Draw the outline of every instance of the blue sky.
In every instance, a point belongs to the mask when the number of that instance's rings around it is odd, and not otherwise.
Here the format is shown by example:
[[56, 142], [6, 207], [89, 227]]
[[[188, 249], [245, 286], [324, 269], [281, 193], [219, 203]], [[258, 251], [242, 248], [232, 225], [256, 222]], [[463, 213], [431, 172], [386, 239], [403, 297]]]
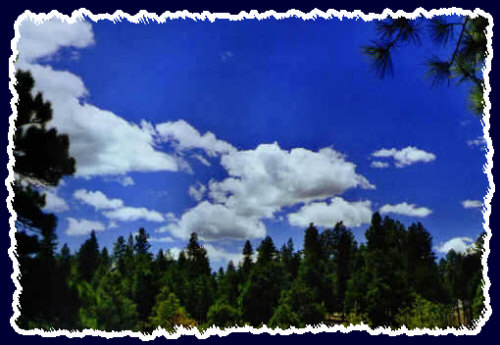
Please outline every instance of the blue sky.
[[300, 249], [306, 223], [315, 222], [321, 229], [332, 226], [342, 217], [361, 243], [372, 212], [379, 210], [407, 225], [418, 220], [432, 233], [437, 252], [462, 246], [482, 232], [481, 203], [489, 185], [482, 168], [486, 161], [480, 121], [466, 109], [467, 85], [432, 88], [422, 61], [434, 53], [447, 54], [446, 49], [437, 48], [424, 37], [422, 46], [404, 46], [394, 54], [395, 78], [377, 79], [360, 49], [375, 37], [374, 23], [343, 19], [304, 21], [300, 19], [198, 22], [174, 19], [163, 24], [114, 23], [107, 21], [67, 24], [53, 21], [37, 26], [29, 22], [22, 23], [18, 67], [32, 70], [38, 88], [53, 105], [54, 113], [53, 125], [70, 137], [72, 155], [77, 159], [77, 174], [66, 178], [57, 189], [48, 191], [48, 209], [58, 216], [57, 238], [76, 251], [94, 227], [100, 244], [110, 248], [118, 236], [135, 232], [141, 225], [150, 233], [153, 249], [183, 248], [191, 231], [199, 231], [215, 266], [237, 259], [246, 238], [256, 245], [269, 234], [280, 247], [290, 236]]

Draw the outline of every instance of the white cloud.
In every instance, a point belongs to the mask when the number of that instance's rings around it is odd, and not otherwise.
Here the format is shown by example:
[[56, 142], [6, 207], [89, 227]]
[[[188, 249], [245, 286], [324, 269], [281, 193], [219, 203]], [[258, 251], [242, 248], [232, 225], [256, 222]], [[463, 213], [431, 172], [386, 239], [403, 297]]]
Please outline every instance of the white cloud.
[[472, 208], [481, 208], [483, 207], [483, 203], [481, 201], [477, 200], [466, 200], [462, 202], [462, 206], [467, 209]]
[[221, 204], [214, 204], [207, 201], [202, 201], [201, 203], [184, 213], [180, 219], [168, 225], [167, 229], [175, 236], [179, 238], [187, 239], [192, 232], [196, 232], [201, 239], [210, 241], [227, 238], [236, 239], [244, 239], [265, 237], [265, 226], [261, 221], [254, 217], [239, 215], [233, 209]]
[[63, 198], [59, 197], [55, 191], [47, 191], [45, 194], [45, 205], [44, 210], [48, 212], [56, 212], [58, 213], [63, 212], [69, 210], [69, 206]]
[[138, 208], [134, 207], [129, 207], [125, 206], [112, 210], [103, 212], [103, 215], [112, 220], [126, 222], [136, 221], [140, 219], [153, 222], [161, 222], [166, 221], [162, 214], [158, 212], [153, 210], [149, 210], [143, 207]]
[[227, 142], [217, 139], [213, 133], [207, 132], [201, 136], [200, 132], [184, 120], [178, 120], [174, 122], [168, 122], [157, 124], [155, 128], [159, 142], [168, 142], [175, 146], [179, 151], [183, 151], [193, 149], [201, 149], [205, 151], [208, 156], [213, 157], [235, 151], [235, 148]]
[[164, 236], [166, 237], [150, 237], [149, 240], [151, 242], [170, 243], [174, 242], [174, 239], [168, 236]]
[[[301, 148], [286, 150], [281, 149], [278, 144], [262, 144], [253, 150], [229, 152], [221, 157], [221, 165], [227, 172], [229, 177], [221, 181], [210, 180], [208, 188], [209, 199], [188, 210], [177, 220], [168, 225], [163, 231], [169, 231], [176, 237], [187, 238], [191, 232], [196, 232], [205, 240], [215, 240], [223, 238], [245, 239], [264, 237], [266, 232], [263, 220], [271, 218], [284, 207], [321, 200], [341, 194], [348, 189], [357, 187], [374, 188], [364, 176], [356, 174], [354, 164], [345, 160], [344, 156], [330, 148], [325, 148], [315, 152]], [[189, 192], [196, 198], [200, 196], [193, 187]]]
[[72, 236], [85, 235], [90, 234], [92, 230], [96, 231], [102, 231], [106, 229], [103, 223], [97, 221], [93, 221], [85, 219], [76, 219], [71, 217], [67, 217], [68, 226], [65, 232], [68, 235]]
[[177, 260], [180, 253], [180, 252], [184, 250], [178, 247], [167, 248], [165, 255], [168, 255], [169, 252], [172, 257], [173, 258]]
[[79, 189], [74, 192], [73, 195], [74, 198], [88, 205], [92, 206], [95, 210], [114, 209], [120, 208], [124, 206], [123, 200], [119, 199], [110, 199], [104, 194], [100, 191], [88, 191], [84, 189]]
[[206, 243], [202, 246], [207, 250], [207, 254], [209, 258], [212, 269], [214, 270], [221, 266], [225, 268], [230, 260], [232, 260], [235, 266], [242, 260], [242, 253], [238, 253], [230, 252], [222, 248], [216, 247], [210, 244]]
[[228, 50], [229, 51], [224, 51], [224, 52], [220, 54], [220, 58], [222, 62], [225, 62], [233, 58], [234, 57], [234, 53], [233, 52]]
[[194, 154], [193, 157], [197, 159], [204, 165], [208, 167], [211, 166], [210, 162], [205, 158], [201, 155], [197, 154]]
[[92, 207], [97, 211], [103, 211], [104, 216], [113, 221], [129, 222], [143, 219], [144, 220], [154, 222], [161, 222], [165, 221], [165, 217], [159, 212], [153, 210], [149, 210], [143, 207], [138, 208], [134, 207], [125, 206], [123, 200], [119, 199], [110, 199], [105, 194], [100, 191], [88, 191], [84, 189], [79, 189], [74, 192], [73, 197], [78, 200]]
[[237, 210], [238, 215], [252, 215], [269, 218], [283, 207], [323, 199], [341, 194], [348, 189], [357, 187], [368, 188], [374, 188], [364, 176], [356, 174], [354, 164], [345, 160], [344, 156], [330, 148], [323, 148], [316, 152], [301, 148], [295, 148], [291, 150], [281, 149], [278, 144], [261, 144], [255, 150], [239, 151], [224, 155], [221, 159], [221, 164], [227, 171], [230, 177], [220, 182], [213, 181], [209, 183], [210, 195], [215, 202], [222, 203]]
[[452, 249], [456, 252], [461, 253], [465, 253], [469, 247], [474, 244], [474, 240], [468, 237], [456, 237], [440, 245], [435, 247], [436, 251], [446, 254], [447, 253]]
[[467, 145], [472, 147], [476, 147], [479, 146], [485, 148], [486, 144], [486, 139], [482, 136], [478, 136], [477, 138], [470, 140], [467, 141]]
[[189, 188], [188, 193], [194, 200], [198, 201], [198, 202], [202, 200], [205, 195], [207, 190], [206, 186], [199, 182], [198, 181], [195, 185], [191, 185]]
[[339, 197], [335, 197], [330, 200], [330, 203], [322, 202], [316, 202], [303, 206], [296, 212], [288, 215], [288, 220], [291, 225], [302, 227], [306, 227], [311, 223], [325, 227], [333, 227], [337, 222], [342, 221], [348, 227], [356, 227], [361, 225], [370, 223], [372, 215], [371, 202], [369, 201], [348, 202]]
[[91, 24], [80, 19], [74, 23], [70, 24], [57, 19], [52, 19], [39, 24], [37, 24], [29, 19], [22, 22], [19, 28], [21, 38], [18, 44], [18, 49], [20, 53], [19, 59], [24, 61], [31, 62], [38, 58], [53, 56], [61, 47], [67, 47], [84, 48], [94, 44], [94, 39]]
[[381, 169], [389, 167], [389, 163], [385, 162], [378, 161], [374, 161], [371, 163], [371, 167], [373, 168], [377, 168]]
[[122, 177], [117, 177], [115, 180], [123, 186], [125, 187], [129, 186], [133, 186], [135, 183], [133, 179], [129, 176], [120, 176]]
[[432, 213], [431, 209], [424, 207], [418, 207], [414, 204], [409, 204], [404, 202], [399, 204], [393, 205], [387, 204], [381, 207], [379, 211], [383, 214], [390, 213], [398, 214], [403, 215], [415, 217], [426, 217]]
[[93, 41], [92, 25], [83, 22], [79, 24], [55, 23], [45, 23], [39, 26], [25, 22], [21, 28], [21, 36], [18, 46], [21, 56], [16, 68], [31, 71], [35, 81], [34, 91], [43, 93], [45, 99], [51, 102], [53, 110], [53, 118], [50, 124], [55, 127], [62, 133], [68, 134], [70, 139], [70, 154], [76, 158], [77, 164], [76, 176], [85, 177], [100, 175], [122, 175], [132, 171], [170, 171], [189, 170], [188, 164], [178, 157], [156, 150], [153, 135], [147, 128], [127, 121], [112, 112], [100, 109], [83, 101], [89, 95], [81, 78], [69, 72], [55, 70], [49, 66], [43, 66], [33, 63], [36, 58], [54, 54], [59, 48], [70, 46], [81, 48], [89, 46]]
[[383, 158], [387, 158], [392, 157], [395, 161], [395, 165], [400, 168], [411, 165], [418, 162], [422, 162], [427, 163], [435, 160], [436, 156], [432, 153], [421, 150], [415, 147], [410, 146], [405, 148], [398, 150], [394, 148], [390, 149], [381, 149], [372, 153], [372, 157]]

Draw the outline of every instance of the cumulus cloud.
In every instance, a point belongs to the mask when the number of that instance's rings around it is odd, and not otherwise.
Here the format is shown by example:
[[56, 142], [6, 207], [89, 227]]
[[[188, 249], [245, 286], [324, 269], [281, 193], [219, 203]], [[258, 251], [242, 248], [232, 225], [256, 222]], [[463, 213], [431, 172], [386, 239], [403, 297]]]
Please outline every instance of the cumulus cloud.
[[409, 216], [416, 217], [426, 217], [432, 213], [432, 210], [426, 207], [418, 207], [414, 204], [409, 204], [406, 202], [401, 203], [393, 205], [387, 204], [383, 206], [379, 210], [381, 214], [391, 213]]
[[98, 175], [122, 175], [132, 171], [170, 171], [189, 170], [186, 162], [174, 155], [169, 155], [156, 149], [153, 135], [144, 127], [127, 121], [112, 112], [103, 110], [84, 102], [88, 92], [81, 78], [69, 72], [56, 70], [49, 66], [42, 66], [35, 63], [36, 58], [48, 56], [55, 53], [59, 48], [71, 46], [81, 48], [88, 46], [93, 42], [92, 26], [88, 23], [69, 24], [56, 21], [35, 25], [25, 21], [20, 27], [21, 35], [18, 46], [20, 57], [16, 68], [31, 71], [35, 80], [34, 91], [43, 93], [45, 99], [51, 102], [53, 110], [53, 118], [50, 125], [55, 127], [62, 133], [68, 134], [70, 139], [70, 154], [77, 159], [76, 177], [90, 177]]
[[30, 20], [26, 20], [22, 22], [19, 28], [21, 38], [18, 44], [18, 49], [20, 53], [19, 59], [24, 61], [31, 62], [39, 58], [52, 56], [62, 47], [84, 48], [93, 44], [94, 40], [92, 28], [91, 24], [82, 20], [78, 20], [74, 23], [70, 24], [57, 19], [52, 19], [38, 24]]
[[44, 210], [48, 212], [54, 212], [58, 213], [63, 212], [69, 210], [69, 207], [65, 200], [59, 196], [57, 194], [55, 191], [47, 191], [45, 194], [45, 205]]
[[377, 168], [381, 169], [389, 167], [389, 163], [385, 162], [378, 161], [374, 161], [371, 163], [371, 167], [373, 168]]
[[242, 259], [242, 253], [236, 252], [230, 252], [222, 248], [214, 246], [208, 243], [203, 244], [203, 246], [207, 251], [208, 256], [213, 270], [219, 267], [226, 267], [229, 261], [233, 261], [233, 265], [237, 266]]
[[88, 191], [84, 189], [79, 189], [74, 192], [73, 195], [74, 198], [88, 205], [92, 206], [95, 210], [112, 209], [116, 209], [124, 206], [123, 200], [119, 199], [110, 199], [104, 194], [100, 191]]
[[255, 217], [251, 217], [237, 214], [234, 209], [221, 204], [214, 204], [208, 201], [203, 201], [197, 205], [184, 213], [181, 218], [168, 225], [167, 229], [175, 236], [179, 238], [187, 239], [192, 232], [196, 232], [202, 240], [216, 240], [228, 238], [235, 239], [243, 239], [264, 237], [265, 233], [265, 227], [263, 223]]
[[165, 217], [159, 212], [142, 207], [130, 207], [125, 205], [122, 199], [110, 199], [105, 194], [100, 191], [88, 191], [84, 189], [79, 189], [74, 192], [73, 197], [83, 203], [93, 207], [97, 211], [103, 211], [102, 214], [112, 221], [116, 221], [129, 222], [139, 220], [144, 220], [154, 222], [161, 222], [165, 221]]
[[[213, 157], [235, 151], [235, 148], [227, 142], [217, 139], [213, 133], [207, 132], [203, 135], [196, 129], [184, 120], [180, 120], [173, 122], [168, 122], [157, 124], [155, 128], [159, 142], [168, 142], [181, 151], [196, 149], [202, 149], [208, 156]], [[206, 159], [204, 163], [208, 163]]]
[[202, 200], [207, 190], [206, 186], [199, 182], [198, 181], [195, 185], [191, 185], [189, 188], [188, 193], [194, 200], [198, 201], [198, 202]]
[[140, 220], [144, 220], [154, 222], [161, 222], [166, 221], [162, 214], [156, 211], [152, 210], [142, 207], [121, 207], [116, 209], [108, 211], [103, 212], [103, 215], [112, 220], [126, 222], [128, 222]]
[[222, 157], [220, 162], [230, 176], [221, 182], [213, 181], [209, 183], [210, 195], [216, 202], [225, 204], [229, 207], [237, 209], [239, 214], [246, 215], [253, 215], [269, 218], [283, 207], [326, 198], [341, 194], [348, 189], [357, 187], [366, 188], [375, 188], [365, 177], [356, 173], [354, 164], [345, 160], [344, 156], [330, 148], [323, 148], [316, 152], [301, 148], [296, 148], [289, 150], [281, 149], [278, 144], [262, 144], [253, 150], [233, 152]]
[[395, 166], [400, 168], [414, 164], [420, 162], [427, 163], [435, 160], [436, 156], [432, 153], [419, 149], [415, 147], [410, 146], [399, 150], [394, 148], [388, 149], [381, 149], [372, 153], [372, 157], [383, 158], [387, 158], [392, 157], [395, 162]]
[[464, 200], [462, 203], [463, 208], [469, 209], [470, 208], [481, 208], [483, 207], [483, 203], [481, 201], [477, 200]]
[[[195, 230], [204, 240], [213, 240], [224, 238], [246, 239], [264, 237], [266, 231], [263, 220], [271, 218], [285, 207], [321, 200], [341, 194], [352, 187], [375, 188], [365, 177], [356, 173], [354, 164], [347, 161], [343, 155], [330, 148], [325, 148], [315, 151], [299, 148], [288, 150], [281, 149], [278, 144], [261, 144], [255, 150], [234, 151], [221, 156], [221, 165], [227, 172], [229, 177], [220, 181], [210, 180], [207, 192], [209, 199], [186, 211], [181, 218], [166, 227], [175, 237], [186, 238]], [[198, 189], [192, 188], [189, 193], [195, 197], [199, 197]]]
[[342, 221], [347, 227], [356, 227], [361, 225], [370, 223], [372, 215], [371, 202], [369, 201], [348, 202], [339, 197], [334, 197], [328, 202], [316, 202], [305, 205], [296, 212], [288, 215], [288, 220], [291, 225], [302, 227], [306, 227], [311, 223], [325, 227], [333, 227], [337, 222]]
[[451, 250], [454, 250], [455, 252], [464, 253], [474, 244], [474, 240], [468, 237], [455, 237], [457, 238], [453, 238], [446, 242], [441, 244], [441, 245], [435, 247], [436, 251], [446, 254], [447, 253]]
[[67, 235], [74, 236], [91, 234], [92, 230], [96, 231], [102, 231], [106, 229], [105, 225], [98, 221], [93, 221], [85, 219], [76, 219], [71, 217], [67, 217], [68, 226], [65, 232]]

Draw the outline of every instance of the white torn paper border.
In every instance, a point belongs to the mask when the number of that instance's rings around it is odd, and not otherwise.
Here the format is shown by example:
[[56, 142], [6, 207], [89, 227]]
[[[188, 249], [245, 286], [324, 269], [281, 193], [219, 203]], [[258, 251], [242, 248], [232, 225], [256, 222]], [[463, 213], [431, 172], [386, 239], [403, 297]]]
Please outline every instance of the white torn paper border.
[[[54, 10], [47, 14], [37, 14], [27, 11], [20, 15], [14, 24], [15, 36], [11, 42], [12, 55], [9, 62], [10, 89], [13, 95], [11, 106], [13, 113], [9, 119], [9, 144], [7, 150], [9, 157], [8, 169], [9, 173], [5, 183], [8, 189], [7, 206], [11, 214], [9, 221], [11, 244], [8, 252], [13, 264], [13, 272], [11, 276], [16, 288], [13, 297], [13, 314], [9, 322], [16, 332], [22, 335], [39, 335], [45, 337], [66, 336], [72, 338], [90, 335], [108, 338], [113, 338], [129, 336], [143, 340], [152, 340], [158, 337], [176, 339], [183, 335], [193, 335], [200, 339], [205, 339], [213, 335], [224, 336], [234, 332], [246, 332], [254, 334], [264, 333], [286, 335], [308, 333], [366, 331], [372, 335], [385, 334], [393, 336], [406, 334], [411, 336], [418, 335], [475, 335], [479, 333], [492, 314], [489, 292], [491, 285], [488, 275], [487, 261], [490, 251], [489, 243], [492, 235], [489, 223], [491, 212], [491, 202], [495, 189], [492, 172], [494, 151], [489, 133], [491, 104], [489, 100], [490, 88], [489, 75], [493, 53], [492, 45], [493, 27], [493, 17], [479, 8], [473, 11], [454, 8], [427, 11], [420, 7], [411, 13], [386, 9], [380, 14], [365, 14], [358, 10], [352, 12], [331, 10], [324, 12], [316, 9], [306, 13], [296, 10], [290, 10], [285, 13], [278, 13], [272, 10], [261, 13], [257, 11], [243, 12], [236, 14], [203, 12], [199, 13], [191, 13], [187, 11], [166, 12], [159, 16], [143, 10], [133, 16], [119, 10], [112, 14], [101, 14], [95, 15], [85, 9], [74, 11], [71, 16], [64, 15]], [[87, 329], [81, 331], [59, 330], [46, 331], [41, 329], [23, 330], [15, 323], [20, 315], [19, 297], [21, 292], [19, 263], [16, 256], [15, 220], [18, 218], [12, 206], [13, 196], [12, 184], [14, 180], [13, 138], [17, 113], [15, 105], [18, 99], [14, 86], [15, 78], [15, 62], [18, 55], [18, 44], [20, 37], [19, 27], [23, 21], [30, 20], [39, 23], [55, 18], [70, 23], [86, 18], [93, 21], [106, 20], [117, 22], [124, 20], [134, 23], [164, 22], [172, 19], [208, 20], [212, 22], [223, 19], [233, 21], [252, 19], [264, 20], [269, 18], [282, 19], [296, 17], [304, 20], [327, 19], [360, 19], [365, 21], [380, 20], [389, 17], [404, 17], [412, 20], [421, 16], [428, 18], [441, 15], [483, 16], [488, 19], [487, 35], [487, 55], [483, 71], [484, 77], [484, 94], [485, 104], [482, 124], [487, 147], [486, 156], [487, 162], [484, 167], [489, 183], [489, 190], [484, 198], [483, 225], [486, 233], [482, 258], [483, 272], [483, 291], [485, 299], [483, 313], [472, 328], [460, 327], [462, 328], [430, 329], [426, 328], [409, 330], [405, 327], [395, 330], [385, 327], [372, 328], [364, 324], [345, 326], [341, 325], [329, 326], [324, 325], [308, 326], [299, 329], [294, 327], [285, 330], [269, 328], [265, 326], [257, 329], [249, 326], [222, 329], [213, 326], [202, 333], [196, 328], [188, 329], [181, 326], [172, 333], [158, 329], [149, 334], [130, 331], [115, 331], [111, 332]]]

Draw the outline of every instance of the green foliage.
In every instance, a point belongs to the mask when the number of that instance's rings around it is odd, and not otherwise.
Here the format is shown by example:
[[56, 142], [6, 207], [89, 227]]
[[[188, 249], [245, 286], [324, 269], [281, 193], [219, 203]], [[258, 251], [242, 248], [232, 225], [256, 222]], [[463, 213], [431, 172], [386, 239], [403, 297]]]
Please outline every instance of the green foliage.
[[125, 296], [122, 290], [121, 279], [121, 275], [117, 272], [111, 272], [103, 277], [95, 289], [88, 283], [82, 282], [80, 288], [81, 299], [83, 303], [79, 311], [79, 315], [81, 327], [86, 328], [98, 329], [110, 331], [115, 330], [138, 330], [137, 324], [138, 318], [137, 307], [135, 303]]
[[17, 83], [15, 87], [19, 97], [17, 106], [18, 116], [16, 120], [16, 130], [14, 134], [14, 150], [15, 164], [14, 169], [22, 178], [43, 185], [56, 186], [61, 178], [65, 175], [72, 175], [75, 171], [75, 159], [69, 156], [69, 140], [67, 135], [58, 134], [55, 129], [47, 129], [46, 125], [52, 118], [52, 111], [50, 102], [44, 101], [42, 94], [38, 93], [35, 97], [31, 96], [34, 82], [30, 72], [18, 71], [16, 75]]
[[240, 314], [238, 310], [227, 302], [223, 300], [219, 300], [211, 306], [208, 312], [207, 319], [207, 323], [209, 326], [214, 325], [218, 326], [222, 328], [227, 327], [232, 327], [238, 325], [240, 318]]
[[266, 237], [258, 248], [258, 254], [257, 261], [250, 274], [248, 280], [243, 284], [240, 300], [242, 315], [243, 319], [255, 327], [267, 322], [271, 318], [274, 309], [277, 305], [282, 287], [284, 274], [278, 260], [277, 252], [271, 237]]
[[273, 315], [269, 321], [268, 326], [272, 328], [276, 328], [287, 329], [292, 326], [297, 328], [303, 325], [300, 321], [297, 313], [293, 311], [291, 306], [288, 304], [280, 304], [275, 310]]
[[423, 328], [428, 328], [432, 329], [437, 328], [445, 328], [453, 323], [453, 309], [448, 305], [434, 303], [423, 298], [419, 295], [415, 295], [412, 305], [405, 308], [401, 308], [395, 318], [397, 324], [401, 326], [405, 325], [408, 329]]
[[153, 308], [152, 313], [149, 319], [150, 321], [150, 325], [155, 329], [159, 327], [171, 332], [178, 326], [183, 326], [187, 328], [195, 327], [196, 323], [193, 319], [191, 319], [184, 308], [180, 304], [179, 300], [174, 293], [170, 292], [167, 288], [162, 288], [162, 289], [156, 298], [156, 303]]
[[484, 108], [483, 90], [484, 82], [481, 72], [487, 55], [487, 46], [486, 29], [489, 21], [483, 17], [463, 17], [457, 23], [442, 16], [429, 19], [418, 18], [413, 20], [403, 18], [389, 19], [377, 22], [377, 28], [378, 38], [362, 48], [363, 54], [368, 57], [375, 72], [382, 78], [388, 75], [393, 75], [392, 51], [408, 43], [420, 44], [422, 33], [427, 29], [428, 35], [434, 43], [450, 51], [449, 55], [443, 58], [436, 54], [426, 59], [425, 63], [428, 69], [427, 76], [431, 77], [433, 85], [449, 84], [455, 79], [457, 83], [468, 82], [471, 86], [469, 97], [469, 109], [478, 116], [482, 116]]
[[[246, 324], [258, 327], [264, 324], [274, 328], [300, 327], [322, 324], [358, 324], [362, 322], [373, 327], [381, 326], [419, 328], [471, 326], [485, 307], [482, 293], [480, 260], [484, 237], [479, 237], [476, 245], [465, 253], [450, 252], [437, 266], [432, 247], [432, 238], [422, 224], [412, 224], [408, 229], [393, 219], [374, 214], [371, 225], [366, 232], [367, 243], [358, 247], [350, 230], [341, 223], [320, 233], [313, 225], [306, 229], [303, 252], [293, 252], [293, 242], [289, 241], [278, 251], [270, 237], [265, 238], [258, 247], [256, 263], [251, 260], [252, 250], [248, 244], [244, 250], [249, 270], [245, 280], [242, 263], [237, 270], [231, 261], [224, 272], [221, 267], [217, 274], [211, 272], [206, 251], [194, 233], [176, 261], [168, 252], [159, 251], [155, 258], [150, 252], [146, 230], [141, 231], [126, 243], [123, 237], [117, 238], [111, 257], [105, 247], [101, 252], [94, 232], [73, 256], [66, 244], [53, 259], [53, 267], [48, 271], [40, 257], [39, 242], [24, 234], [18, 237], [25, 245], [26, 254], [23, 269], [33, 273], [22, 277], [27, 287], [20, 324], [24, 327], [118, 330], [132, 330], [148, 332], [160, 327], [172, 332], [178, 326], [206, 328], [215, 325], [223, 328]], [[41, 280], [47, 282], [35, 288]]]
[[77, 255], [78, 261], [78, 271], [79, 275], [83, 280], [90, 281], [92, 278], [99, 264], [100, 260], [100, 254], [96, 236], [94, 231], [92, 231], [90, 237], [82, 246], [79, 251]]
[[472, 305], [472, 315], [473, 319], [478, 319], [481, 317], [484, 310], [484, 298], [483, 287], [480, 283], [477, 287], [475, 296], [474, 297]]
[[[54, 258], [57, 245], [57, 238], [55, 231], [57, 220], [54, 215], [41, 211], [45, 205], [44, 188], [57, 186], [62, 176], [74, 174], [76, 161], [69, 154], [69, 141], [67, 136], [59, 134], [55, 129], [47, 129], [47, 124], [52, 118], [52, 111], [50, 103], [45, 101], [41, 93], [33, 97], [32, 92], [35, 82], [29, 72], [17, 71], [16, 76], [17, 82], [15, 86], [18, 95], [16, 127], [14, 135], [14, 163], [15, 180], [13, 185], [14, 197], [12, 205], [17, 215], [16, 225], [21, 231], [16, 232], [18, 258], [22, 275], [20, 280], [23, 290], [19, 300], [23, 314], [18, 320], [20, 325], [27, 327], [45, 327], [49, 324], [53, 327], [66, 326], [71, 320], [72, 304], [66, 303], [60, 298], [72, 299], [72, 295], [67, 286], [68, 265], [67, 258], [59, 262]], [[29, 235], [25, 232], [30, 231], [33, 235]]]
[[316, 325], [321, 323], [325, 320], [326, 310], [324, 304], [319, 301], [318, 294], [309, 284], [299, 277], [292, 284], [291, 289], [283, 293], [280, 303], [281, 306], [285, 305], [290, 306], [291, 310], [295, 313], [301, 326], [308, 325]]

